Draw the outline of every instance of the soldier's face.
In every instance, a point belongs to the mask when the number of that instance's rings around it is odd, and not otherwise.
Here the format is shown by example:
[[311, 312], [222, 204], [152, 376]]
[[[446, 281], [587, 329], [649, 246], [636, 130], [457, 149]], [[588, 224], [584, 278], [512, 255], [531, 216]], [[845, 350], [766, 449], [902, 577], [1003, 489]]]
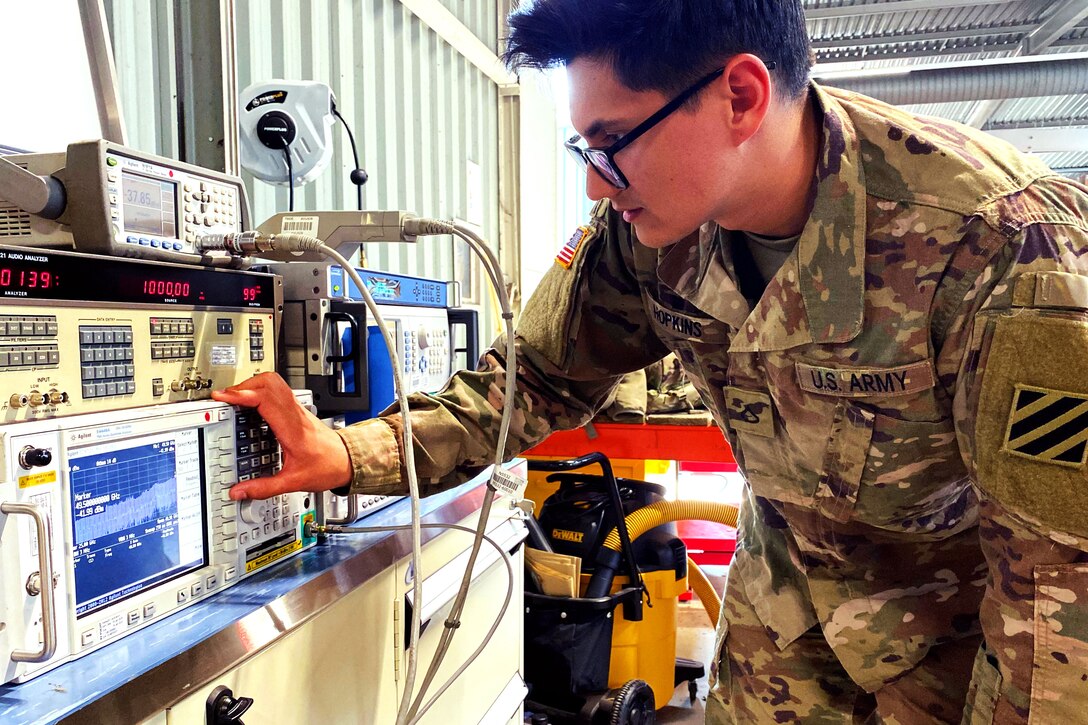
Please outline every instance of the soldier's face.
[[[641, 243], [655, 249], [675, 243], [707, 221], [718, 218], [732, 188], [744, 179], [736, 168], [736, 148], [721, 127], [722, 95], [715, 81], [700, 92], [696, 108], [680, 108], [615, 155], [614, 161], [630, 185], [622, 190], [607, 182], [592, 166], [587, 171], [587, 195], [594, 200], [608, 198], [634, 228]], [[621, 83], [607, 63], [580, 57], [567, 66], [570, 89], [571, 122], [589, 147], [608, 147], [671, 99], [657, 91], [635, 91]]]

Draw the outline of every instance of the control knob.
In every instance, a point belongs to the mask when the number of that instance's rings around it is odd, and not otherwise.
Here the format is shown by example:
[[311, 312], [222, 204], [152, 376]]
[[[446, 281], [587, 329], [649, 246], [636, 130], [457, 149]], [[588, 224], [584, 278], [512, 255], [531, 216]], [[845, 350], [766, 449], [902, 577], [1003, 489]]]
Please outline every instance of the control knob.
[[269, 509], [269, 503], [265, 500], [248, 500], [243, 502], [240, 508], [240, 517], [247, 523], [253, 525], [259, 524], [264, 521]]

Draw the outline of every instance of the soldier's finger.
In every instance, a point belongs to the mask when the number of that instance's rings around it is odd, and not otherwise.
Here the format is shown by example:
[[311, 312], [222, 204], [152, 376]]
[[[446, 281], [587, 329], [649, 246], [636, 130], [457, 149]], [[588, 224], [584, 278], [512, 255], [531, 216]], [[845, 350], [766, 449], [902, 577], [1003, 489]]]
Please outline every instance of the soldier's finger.
[[229, 494], [232, 500], [240, 501], [254, 499], [266, 499], [280, 494], [293, 492], [299, 489], [297, 485], [293, 485], [291, 479], [294, 477], [281, 475], [258, 478], [239, 483], [231, 487]]
[[228, 388], [221, 391], [212, 391], [212, 399], [233, 405], [245, 407], [257, 407], [261, 401], [261, 393], [259, 390], [249, 389]]

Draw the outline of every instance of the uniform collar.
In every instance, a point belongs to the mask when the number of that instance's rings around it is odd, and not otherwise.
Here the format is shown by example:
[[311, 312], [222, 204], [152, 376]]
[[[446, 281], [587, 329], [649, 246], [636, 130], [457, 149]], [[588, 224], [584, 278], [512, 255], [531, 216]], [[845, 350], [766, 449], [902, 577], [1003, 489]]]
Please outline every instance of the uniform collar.
[[866, 189], [856, 128], [839, 102], [813, 83], [811, 94], [822, 118], [822, 138], [814, 188], [813, 208], [794, 251], [774, 277], [755, 309], [751, 310], [738, 289], [726, 232], [711, 224], [659, 253], [658, 278], [705, 312], [738, 331], [729, 350], [743, 352], [780, 350], [808, 343], [827, 344], [849, 342], [862, 330], [865, 285]]

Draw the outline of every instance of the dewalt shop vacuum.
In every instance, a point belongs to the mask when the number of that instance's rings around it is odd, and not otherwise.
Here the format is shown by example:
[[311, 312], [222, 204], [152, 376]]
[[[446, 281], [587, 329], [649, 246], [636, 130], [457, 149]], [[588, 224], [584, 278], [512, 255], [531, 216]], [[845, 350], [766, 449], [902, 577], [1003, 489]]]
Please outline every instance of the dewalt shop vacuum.
[[[702, 663], [675, 657], [678, 596], [688, 588], [688, 558], [672, 522], [692, 518], [715, 520], [735, 527], [737, 508], [722, 504], [665, 501], [663, 486], [615, 477], [605, 455], [593, 453], [570, 461], [529, 461], [531, 470], [552, 471], [547, 481], [560, 483], [559, 490], [544, 502], [537, 521], [530, 523], [529, 545], [581, 558], [583, 575], [579, 598], [548, 596], [527, 588], [525, 596], [525, 672], [530, 691], [526, 709], [546, 716], [550, 722], [606, 723], [613, 725], [654, 723], [656, 708], [667, 705], [677, 684], [688, 681], [690, 697], [695, 698], [695, 681], [706, 673]], [[717, 618], [717, 595], [703, 576], [692, 579], [714, 625]], [[592, 475], [575, 470], [597, 463], [604, 475]]]

